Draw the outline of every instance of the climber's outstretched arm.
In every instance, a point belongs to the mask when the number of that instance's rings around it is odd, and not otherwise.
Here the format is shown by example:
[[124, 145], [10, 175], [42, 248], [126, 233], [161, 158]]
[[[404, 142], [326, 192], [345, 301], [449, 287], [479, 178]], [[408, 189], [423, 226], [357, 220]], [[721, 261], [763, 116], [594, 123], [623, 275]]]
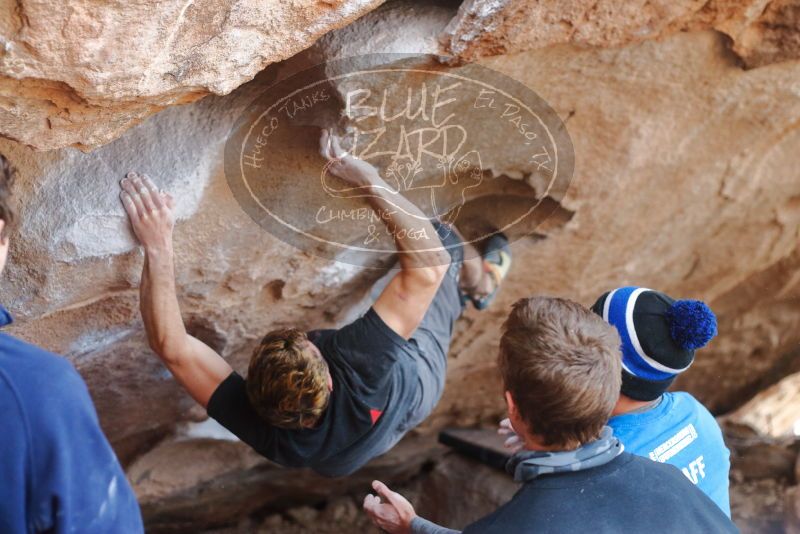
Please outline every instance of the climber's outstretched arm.
[[420, 209], [401, 195], [389, 194], [390, 189], [373, 166], [346, 153], [340, 145], [338, 139], [326, 130], [321, 136], [320, 149], [322, 154], [328, 161], [328, 171], [356, 187], [366, 196], [371, 206], [393, 237], [398, 251], [401, 270], [389, 283], [373, 305], [374, 310], [389, 327], [407, 340], [421, 323], [450, 265], [451, 256], [444, 248], [436, 230]]
[[144, 248], [145, 258], [140, 288], [140, 307], [149, 343], [176, 379], [199, 404], [206, 407], [211, 396], [221, 382], [231, 374], [232, 370], [228, 363], [210, 347], [187, 333], [182, 319], [176, 294], [173, 261], [172, 232], [174, 224], [172, 196], [159, 192], [149, 178], [130, 172], [128, 176], [121, 184], [122, 188], [121, 198], [135, 234]]

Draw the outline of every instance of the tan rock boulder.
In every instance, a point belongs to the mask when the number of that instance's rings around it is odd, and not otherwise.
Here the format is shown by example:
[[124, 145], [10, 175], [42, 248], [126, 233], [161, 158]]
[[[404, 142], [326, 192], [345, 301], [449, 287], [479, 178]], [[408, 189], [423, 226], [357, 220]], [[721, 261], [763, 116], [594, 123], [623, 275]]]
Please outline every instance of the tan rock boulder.
[[[208, 528], [241, 520], [248, 514], [265, 507], [273, 510], [306, 504], [315, 505], [349, 493], [362, 494], [368, 491], [372, 480], [379, 478], [391, 484], [400, 484], [417, 475], [424, 465], [438, 458], [444, 451], [430, 439], [420, 438], [406, 439], [388, 455], [372, 461], [354, 475], [339, 479], [324, 478], [308, 470], [286, 469], [270, 463], [242, 444], [223, 440], [198, 438], [191, 440], [164, 442], [131, 466], [128, 473], [147, 522], [148, 532], [196, 531], [198, 527]], [[176, 464], [185, 467], [178, 472], [175, 468]]]
[[800, 427], [800, 373], [796, 373], [785, 377], [777, 383], [762, 391], [725, 418], [735, 423], [746, 424], [767, 436], [780, 437], [794, 435]]
[[209, 94], [227, 94], [269, 65], [298, 53], [328, 31], [343, 26], [380, 4], [383, 0], [295, 0], [278, 2], [205, 0], [199, 1], [159, 1], [99, 3], [88, 1], [54, 2], [43, 0], [1, 0], [0, 5], [0, 134], [42, 149], [69, 146], [89, 149], [109, 142], [146, 117], [168, 106], [191, 102]]
[[[231, 3], [221, 0], [122, 3], [50, 2], [39, 0], [1, 0], [0, 5], [0, 131], [2, 135], [43, 150], [71, 146], [87, 150], [107, 143], [145, 118], [169, 106], [189, 103], [210, 94], [225, 95], [269, 65], [295, 55], [331, 30], [342, 27], [380, 5], [384, 0], [297, 0], [266, 3], [248, 0]], [[418, 51], [424, 39], [426, 48], [467, 60], [566, 43], [603, 47], [623, 45], [684, 30], [715, 29], [731, 37], [733, 50], [751, 67], [799, 57], [797, 0], [680, 1], [628, 2], [572, 0], [568, 2], [516, 0], [466, 0], [455, 15], [452, 3], [442, 2], [403, 7], [407, 16], [392, 19], [393, 26], [377, 23], [372, 29], [376, 33], [369, 46], [372, 51], [399, 45]], [[362, 53], [346, 30], [339, 35], [342, 52]], [[439, 15], [447, 18], [435, 34], [428, 30], [440, 26]]]
[[[483, 313], [470, 311], [457, 326], [444, 398], [420, 432], [429, 435], [445, 425], [495, 421], [504, 407], [494, 366], [499, 328], [513, 300], [536, 293], [566, 296], [588, 305], [605, 290], [627, 283], [662, 289], [676, 297], [705, 298], [720, 316], [720, 336], [701, 352], [679, 384], [718, 411], [733, 409], [782, 374], [800, 341], [800, 248], [800, 182], [797, 167], [800, 113], [799, 64], [791, 61], [745, 71], [719, 32], [682, 32], [667, 38], [607, 49], [563, 45], [482, 60], [481, 64], [513, 78], [538, 92], [565, 122], [576, 153], [574, 180], [546, 226], [514, 242], [515, 265], [493, 308]], [[3, 282], [3, 302], [18, 318], [11, 332], [67, 356], [86, 378], [108, 436], [127, 465], [158, 466], [160, 485], [152, 485], [150, 516], [166, 524], [191, 508], [194, 482], [185, 475], [214, 453], [214, 438], [183, 435], [175, 430], [180, 423], [205, 419], [146, 346], [137, 307], [141, 255], [128, 231], [118, 196], [118, 180], [131, 168], [150, 173], [158, 184], [178, 196], [177, 285], [188, 327], [242, 370], [257, 339], [271, 328], [289, 325], [311, 328], [335, 325], [349, 314], [379, 273], [301, 252], [264, 231], [240, 209], [224, 175], [224, 142], [243, 109], [275, 81], [309, 64], [309, 56], [272, 66], [233, 93], [167, 109], [90, 154], [68, 148], [40, 153], [9, 139], [0, 139], [0, 150], [21, 168], [16, 191], [21, 215]], [[493, 177], [486, 192], [466, 205], [467, 213], [493, 218], [530, 199], [530, 188], [518, 179], [532, 172], [497, 125], [474, 121], [466, 115], [465, 124], [495, 134], [486, 146], [483, 168]], [[287, 169], [286, 180], [310, 186], [319, 175], [315, 136], [309, 135], [271, 156]], [[265, 462], [233, 465], [228, 485], [257, 478]], [[369, 16], [343, 31], [369, 51], [368, 35], [376, 20]], [[390, 33], [384, 20], [377, 51], [402, 51], [403, 41]], [[218, 444], [220, 462], [240, 453], [223, 440]], [[212, 469], [196, 484], [221, 492]], [[262, 505], [254, 482], [244, 510]], [[446, 17], [440, 12], [427, 28], [436, 32]], [[392, 7], [377, 17], [396, 10], [408, 22], [413, 11]], [[401, 469], [405, 461], [389, 454], [385, 460]], [[328, 55], [323, 43], [308, 54]], [[339, 32], [324, 42], [344, 42]], [[158, 508], [159, 499], [175, 508]]]
[[751, 67], [800, 57], [800, 4], [795, 0], [756, 0], [726, 1], [670, 0], [619, 2], [612, 0], [533, 1], [529, 0], [466, 0], [442, 37], [446, 48], [454, 56], [471, 60], [482, 57], [545, 47], [561, 43], [606, 47], [623, 45], [686, 30], [715, 29], [729, 36], [733, 40], [732, 49]]

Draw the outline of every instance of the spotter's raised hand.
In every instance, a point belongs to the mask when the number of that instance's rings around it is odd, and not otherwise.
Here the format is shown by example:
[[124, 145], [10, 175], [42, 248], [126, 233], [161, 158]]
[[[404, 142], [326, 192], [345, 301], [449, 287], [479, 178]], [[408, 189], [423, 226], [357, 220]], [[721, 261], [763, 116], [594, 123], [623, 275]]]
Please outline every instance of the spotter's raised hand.
[[377, 495], [366, 495], [363, 506], [366, 513], [377, 527], [390, 534], [408, 534], [411, 530], [411, 524], [416, 515], [413, 507], [410, 502], [401, 495], [391, 490], [383, 483], [377, 480], [372, 482], [372, 487]]

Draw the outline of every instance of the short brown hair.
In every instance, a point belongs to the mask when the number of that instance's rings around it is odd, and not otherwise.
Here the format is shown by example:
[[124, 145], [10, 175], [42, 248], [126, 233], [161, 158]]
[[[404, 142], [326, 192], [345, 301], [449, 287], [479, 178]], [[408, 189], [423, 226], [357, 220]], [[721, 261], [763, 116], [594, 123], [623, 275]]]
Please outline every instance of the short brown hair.
[[11, 190], [16, 174], [16, 170], [7, 159], [7, 158], [0, 153], [0, 220], [5, 222], [2, 232], [0, 232], [0, 238], [5, 238], [9, 228], [15, 223], [15, 213], [11, 201]]
[[596, 439], [609, 418], [619, 396], [621, 381], [620, 339], [615, 329], [590, 311], [577, 303], [559, 298], [533, 297], [517, 301], [503, 327], [504, 332], [500, 344], [499, 365], [505, 390], [509, 391], [528, 430], [543, 440], [545, 445], [566, 447], [585, 443]]
[[256, 349], [250, 361], [247, 379], [247, 395], [254, 408], [261, 417], [274, 426], [285, 428], [309, 428], [315, 426], [327, 406], [329, 397], [327, 363], [317, 355], [305, 333], [296, 329], [279, 329], [267, 334]]

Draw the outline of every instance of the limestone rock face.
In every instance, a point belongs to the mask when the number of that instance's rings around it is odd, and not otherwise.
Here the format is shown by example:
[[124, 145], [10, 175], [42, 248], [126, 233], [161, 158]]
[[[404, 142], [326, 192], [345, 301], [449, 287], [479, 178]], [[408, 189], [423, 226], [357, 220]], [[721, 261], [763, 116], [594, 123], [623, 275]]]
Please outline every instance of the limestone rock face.
[[[212, 525], [239, 520], [260, 508], [281, 509], [304, 504], [316, 505], [346, 494], [363, 492], [377, 478], [393, 483], [403, 483], [418, 474], [425, 464], [438, 459], [444, 450], [428, 438], [405, 439], [391, 454], [375, 460], [356, 473], [344, 479], [325, 478], [305, 470], [285, 469], [270, 463], [241, 443], [211, 439], [199, 439], [164, 442], [130, 467], [128, 475], [134, 485], [144, 516], [148, 518], [148, 531], [191, 531], [200, 525]], [[176, 471], [175, 465], [184, 466], [183, 471]]]
[[423, 481], [421, 489], [422, 498], [416, 510], [419, 515], [436, 523], [455, 529], [462, 529], [471, 523], [489, 514], [510, 500], [519, 489], [521, 485], [515, 482], [511, 476], [504, 472], [490, 467], [459, 454], [450, 453], [443, 458]]
[[468, 0], [461, 5], [458, 15], [452, 20], [443, 36], [446, 49], [453, 55], [466, 59], [509, 53], [561, 43], [597, 46], [618, 46], [684, 30], [715, 29], [729, 36], [733, 42], [732, 49], [751, 67], [800, 57], [800, 4], [795, 0], [745, 0], [733, 2], [722, 0], [670, 0], [619, 2], [612, 0], [550, 0], [542, 2], [527, 0]]
[[762, 391], [726, 418], [732, 422], [747, 425], [765, 435], [776, 437], [782, 437], [794, 434], [798, 428], [797, 408], [800, 403], [800, 373], [795, 373], [784, 378], [777, 383]]
[[227, 0], [116, 2], [25, 0], [1, 0], [0, 5], [0, 134], [39, 148], [71, 146], [90, 148], [105, 144], [142, 119], [170, 105], [188, 103], [209, 94], [227, 94], [270, 64], [298, 53], [328, 31], [342, 26], [379, 5], [382, 0], [296, 0], [273, 2], [250, 0]]
[[[190, 103], [209, 94], [225, 95], [269, 65], [295, 55], [335, 28], [339, 28], [378, 7], [384, 0], [296, 0], [264, 3], [254, 0], [157, 1], [100, 3], [90, 1], [2, 0], [0, 4], [0, 134], [43, 150], [71, 146], [87, 150], [108, 143], [145, 118], [171, 105]], [[624, 45], [685, 30], [716, 29], [732, 38], [732, 49], [751, 67], [796, 58], [800, 53], [800, 4], [795, 0], [700, 0], [616, 2], [612, 0], [592, 1], [466, 0], [455, 14], [452, 1], [435, 1], [402, 7], [406, 16], [394, 16], [391, 27], [374, 18], [369, 51], [400, 45], [406, 52], [423, 47], [464, 60], [567, 43], [603, 47]], [[362, 53], [346, 30], [339, 35], [340, 53]]]
[[[159, 35], [146, 33], [142, 50], [163, 49], [165, 56], [126, 75], [125, 68], [93, 70], [80, 56], [20, 64], [26, 75], [0, 82], [3, 111], [29, 101], [34, 118], [1, 120], [0, 150], [21, 169], [15, 192], [21, 216], [2, 283], [3, 302], [18, 319], [9, 332], [69, 357], [87, 381], [105, 430], [143, 500], [148, 522], [160, 528], [196, 529], [233, 521], [248, 510], [301, 504], [302, 494], [317, 502], [337, 489], [304, 472], [287, 477], [222, 434], [179, 388], [147, 346], [138, 310], [138, 286], [142, 259], [118, 200], [118, 182], [130, 169], [145, 172], [177, 198], [176, 277], [187, 329], [208, 343], [242, 372], [257, 340], [269, 329], [291, 325], [309, 329], [342, 324], [382, 272], [324, 259], [289, 246], [253, 223], [236, 202], [224, 174], [224, 147], [229, 132], [244, 109], [275, 82], [319, 60], [352, 51], [435, 52], [437, 37], [455, 14], [454, 7], [393, 3], [328, 36], [305, 53], [271, 66], [227, 96], [213, 95], [185, 106], [170, 107], [88, 154], [72, 148], [39, 152], [9, 137], [40, 146], [103, 144], [155, 108], [212, 92], [226, 93], [256, 72], [252, 58], [216, 39], [267, 39], [275, 50], [261, 65], [292, 54], [323, 31], [314, 14], [329, 8], [329, 24], [340, 24], [368, 3], [336, 2], [294, 12], [290, 34], [308, 36], [308, 42], [267, 37], [283, 27], [257, 22], [285, 8], [269, 3], [269, 14], [240, 1], [225, 20], [212, 19], [220, 30], [204, 45], [176, 31], [171, 49]], [[720, 413], [738, 407], [764, 387], [794, 371], [800, 334], [800, 182], [796, 165], [800, 136], [800, 62], [786, 61], [746, 70], [719, 31], [690, 31], [612, 48], [626, 40], [596, 40], [594, 49], [545, 41], [533, 51], [481, 59], [480, 64], [518, 80], [538, 93], [565, 122], [576, 154], [573, 182], [547, 222], [513, 244], [515, 264], [493, 308], [481, 313], [470, 310], [459, 323], [450, 355], [447, 386], [438, 409], [411, 439], [422, 439], [412, 458], [398, 448], [365, 473], [405, 478], [436, 452], [431, 436], [444, 425], [496, 422], [504, 408], [495, 366], [499, 329], [513, 300], [533, 293], [565, 296], [590, 306], [607, 289], [630, 284], [660, 289], [678, 298], [704, 298], [719, 315], [720, 333], [677, 384]], [[490, 178], [483, 194], [471, 200], [469, 213], [489, 217], [504, 213], [519, 200], [520, 177], [531, 173], [497, 125], [472, 123], [466, 114], [466, 125], [494, 133], [482, 163]], [[271, 157], [294, 164], [290, 179], [312, 184], [316, 139], [309, 136]], [[192, 515], [192, 501], [204, 492], [225, 499], [226, 505]], [[20, 36], [30, 35], [43, 6], [23, 1], [31, 22], [19, 27]], [[98, 45], [81, 53], [100, 54], [117, 25], [98, 25]], [[392, 20], [416, 24], [407, 41], [392, 32]], [[53, 86], [60, 64], [67, 79], [79, 62], [87, 71]], [[40, 123], [53, 112], [68, 122], [51, 130]], [[140, 99], [148, 102], [135, 120], [125, 106]], [[204, 64], [203, 47], [214, 45], [222, 55]], [[188, 4], [182, 17], [200, 17], [198, 4]], [[51, 103], [69, 85], [73, 99]], [[48, 17], [76, 9], [51, 5]], [[143, 58], [137, 43], [126, 42], [133, 57]], [[50, 75], [39, 77], [34, 69], [47, 63]], [[150, 12], [141, 28], [158, 25]], [[700, 8], [680, 1], [670, 9]], [[12, 46], [13, 57], [34, 58]], [[240, 22], [245, 12], [251, 13], [252, 27]], [[258, 490], [277, 476], [270, 493]], [[184, 64], [185, 74], [163, 75]], [[241, 501], [229, 487], [242, 485]], [[87, 142], [88, 126], [99, 132]], [[280, 501], [284, 490], [293, 502]]]

